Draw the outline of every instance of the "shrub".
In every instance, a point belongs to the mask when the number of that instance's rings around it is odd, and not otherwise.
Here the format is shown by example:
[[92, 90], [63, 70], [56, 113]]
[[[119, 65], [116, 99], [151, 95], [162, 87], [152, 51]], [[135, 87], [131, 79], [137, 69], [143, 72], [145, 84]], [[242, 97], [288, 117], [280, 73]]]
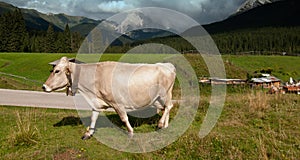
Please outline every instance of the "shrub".
[[14, 127], [10, 133], [11, 133], [10, 141], [13, 145], [18, 146], [30, 146], [38, 143], [39, 137], [39, 131], [36, 126], [33, 122], [35, 122], [35, 117], [34, 113], [30, 112], [27, 112], [21, 115], [19, 112], [16, 112], [16, 127]]

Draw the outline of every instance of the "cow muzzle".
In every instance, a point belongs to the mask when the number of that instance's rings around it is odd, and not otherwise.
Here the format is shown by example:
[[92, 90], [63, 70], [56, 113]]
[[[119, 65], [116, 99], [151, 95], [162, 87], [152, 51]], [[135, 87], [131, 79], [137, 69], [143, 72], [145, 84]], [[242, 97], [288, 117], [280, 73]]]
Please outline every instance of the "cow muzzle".
[[43, 84], [42, 88], [44, 92], [51, 92], [53, 90], [45, 84]]

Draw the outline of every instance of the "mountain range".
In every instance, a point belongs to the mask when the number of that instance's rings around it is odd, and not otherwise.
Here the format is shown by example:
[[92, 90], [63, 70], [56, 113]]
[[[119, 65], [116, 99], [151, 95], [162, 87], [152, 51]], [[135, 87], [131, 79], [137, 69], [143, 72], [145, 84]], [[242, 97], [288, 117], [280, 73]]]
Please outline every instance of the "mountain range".
[[[272, 1], [274, 2], [269, 1], [262, 5], [254, 5], [250, 7], [248, 4], [256, 4], [249, 2], [254, 2], [253, 0], [249, 0], [243, 5], [245, 9], [240, 9], [234, 14], [226, 19], [222, 21], [209, 24], [203, 26], [208, 32], [212, 34], [216, 33], [232, 31], [236, 30], [249, 29], [267, 27], [289, 27], [300, 26], [300, 22], [299, 20], [300, 14], [299, 10], [300, 6], [300, 0], [288, 0]], [[262, 2], [262, 0], [256, 0], [257, 4]], [[247, 5], [250, 8], [246, 9], [246, 8]]]
[[239, 14], [247, 11], [257, 7], [262, 6], [266, 4], [272, 3], [277, 1], [281, 1], [279, 0], [248, 0], [244, 2], [237, 10], [236, 14]]
[[[48, 28], [49, 24], [53, 24], [55, 30], [58, 31], [63, 31], [66, 25], [67, 24], [68, 24], [70, 28], [85, 28], [83, 27], [79, 27], [82, 25], [88, 28], [88, 30], [98, 25], [101, 21], [97, 20], [95, 20], [80, 16], [70, 16], [62, 13], [60, 14], [45, 14], [37, 11], [33, 9], [25, 9], [21, 8], [22, 13], [25, 20], [26, 26], [29, 31], [34, 30], [41, 31], [39, 30], [46, 31]], [[4, 2], [0, 2], [0, 14], [2, 14], [16, 9], [18, 8], [10, 4]], [[81, 33], [84, 34], [86, 33]]]
[[[255, 28], [273, 26], [299, 26], [300, 22], [298, 18], [300, 14], [299, 10], [300, 6], [300, 0], [248, 0], [238, 8], [237, 12], [226, 19], [222, 21], [202, 26], [210, 33], [214, 33], [251, 28]], [[40, 31], [46, 31], [49, 25], [51, 23], [56, 31], [63, 31], [66, 24], [68, 24], [72, 32], [78, 32], [85, 36], [96, 26], [104, 20], [95, 20], [79, 16], [71, 16], [64, 14], [44, 14], [32, 9], [21, 9], [25, 20], [26, 26], [29, 31], [35, 30]], [[109, 29], [117, 30], [121, 32], [127, 28], [134, 27], [134, 25], [144, 25], [142, 23], [151, 23], [151, 21], [141, 13], [137, 13], [135, 14], [130, 14], [128, 18], [127, 18], [118, 26], [110, 22]], [[171, 36], [171, 33], [160, 30], [154, 30], [149, 29], [145, 30], [140, 30], [129, 33], [125, 33], [128, 39], [140, 40], [158, 37]], [[17, 9], [15, 6], [0, 1], [0, 14]], [[169, 26], [162, 26], [166, 28]]]

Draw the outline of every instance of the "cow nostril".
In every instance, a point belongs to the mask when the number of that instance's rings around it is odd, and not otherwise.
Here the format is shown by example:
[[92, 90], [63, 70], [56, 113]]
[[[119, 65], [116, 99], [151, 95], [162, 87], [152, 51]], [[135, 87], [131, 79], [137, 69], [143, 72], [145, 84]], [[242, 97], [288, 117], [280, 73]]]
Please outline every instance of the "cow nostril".
[[47, 92], [51, 92], [52, 91], [48, 86], [44, 84], [42, 87], [43, 91]]
[[43, 91], [47, 91], [47, 86], [44, 84], [42, 87]]

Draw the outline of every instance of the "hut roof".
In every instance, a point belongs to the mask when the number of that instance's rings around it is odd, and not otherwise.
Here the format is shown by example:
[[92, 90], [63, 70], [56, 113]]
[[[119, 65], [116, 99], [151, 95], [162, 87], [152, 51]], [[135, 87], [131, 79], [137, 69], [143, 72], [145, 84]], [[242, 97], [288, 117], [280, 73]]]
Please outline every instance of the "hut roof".
[[254, 78], [251, 79], [252, 82], [257, 83], [266, 83], [277, 82], [281, 82], [281, 80], [273, 76], [268, 76], [268, 77]]

